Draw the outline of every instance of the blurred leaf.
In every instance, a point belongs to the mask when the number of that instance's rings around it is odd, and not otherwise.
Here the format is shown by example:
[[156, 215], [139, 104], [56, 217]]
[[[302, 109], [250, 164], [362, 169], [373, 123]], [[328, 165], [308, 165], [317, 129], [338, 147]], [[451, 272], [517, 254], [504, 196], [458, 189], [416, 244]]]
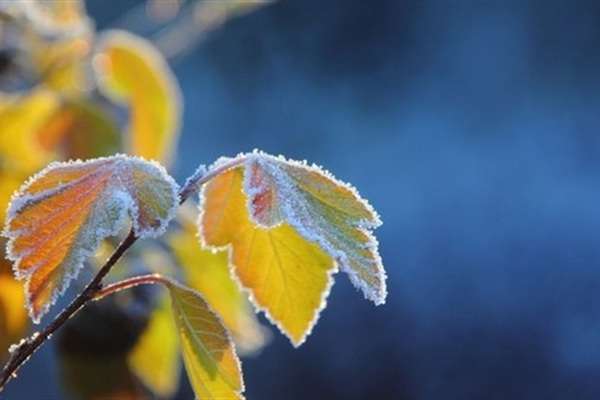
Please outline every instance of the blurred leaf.
[[243, 190], [243, 168], [236, 168], [223, 173], [210, 181], [203, 189], [202, 214], [200, 229], [204, 244], [219, 249], [229, 245], [233, 268], [242, 285], [249, 289], [256, 304], [290, 339], [296, 347], [302, 343], [316, 321], [332, 282], [331, 275], [336, 268], [330, 257], [317, 245], [303, 238], [288, 223], [282, 223], [275, 227], [266, 229], [253, 223], [248, 214], [247, 200]]
[[9, 202], [13, 194], [19, 187], [28, 175], [14, 172], [8, 172], [0, 170], [0, 215], [3, 220], [5, 217], [6, 209]]
[[133, 154], [160, 161], [168, 165], [175, 147], [181, 118], [181, 108], [180, 89], [172, 72], [160, 52], [148, 41], [123, 31], [110, 31], [102, 36], [97, 54], [94, 59], [94, 66], [97, 74], [99, 88], [112, 100], [130, 106], [129, 139], [129, 151]]
[[[26, 311], [23, 285], [13, 277], [10, 262], [3, 257], [0, 260], [0, 363], [4, 362], [8, 356], [8, 347], [19, 340], [25, 333], [29, 325]], [[6, 241], [0, 238], [0, 246], [5, 247]]]
[[124, 356], [107, 356], [97, 355], [93, 357], [76, 355], [61, 355], [60, 360], [62, 381], [65, 388], [74, 399], [89, 400], [140, 400], [151, 399], [145, 393], [129, 369]]
[[258, 351], [266, 343], [266, 329], [260, 325], [246, 295], [241, 290], [237, 282], [232, 278], [228, 262], [227, 252], [214, 252], [200, 248], [196, 234], [195, 218], [192, 207], [187, 207], [183, 205], [177, 218], [182, 225], [182, 231], [170, 235], [169, 242], [183, 272], [186, 284], [201, 293], [210, 306], [220, 315], [224, 323], [231, 333], [241, 354], [246, 354]]
[[4, 362], [8, 355], [8, 347], [22, 337], [27, 329], [28, 323], [23, 289], [23, 285], [19, 282], [15, 280], [11, 273], [4, 272], [0, 272], [0, 362]]
[[17, 174], [17, 178], [22, 179], [26, 177], [20, 174], [28, 174], [39, 169], [48, 163], [52, 157], [52, 153], [48, 151], [38, 142], [38, 133], [48, 119], [59, 108], [59, 100], [54, 94], [46, 90], [37, 90], [28, 95], [4, 97], [0, 110], [0, 155], [2, 162], [2, 171], [9, 171]]
[[38, 132], [38, 140], [47, 151], [57, 151], [61, 154], [63, 159], [85, 159], [111, 155], [119, 151], [120, 139], [119, 129], [114, 120], [99, 106], [91, 102], [83, 100], [66, 100], [57, 111], [52, 114]]
[[173, 314], [166, 297], [164, 297], [152, 313], [148, 326], [131, 353], [128, 357], [128, 364], [135, 375], [139, 377], [144, 384], [160, 397], [171, 397], [175, 392], [178, 386], [180, 369], [179, 350], [179, 345], [177, 337], [177, 331]]
[[173, 309], [180, 336], [183, 357], [187, 373], [196, 396], [200, 399], [243, 399], [244, 386], [241, 371], [240, 363], [231, 340], [221, 321], [197, 292], [170, 282], [168, 286], [171, 296]]
[[15, 262], [15, 273], [18, 279], [26, 279], [26, 295], [32, 319], [37, 322], [59, 295], [65, 291], [71, 281], [78, 273], [84, 261], [94, 254], [103, 239], [117, 234], [124, 224], [126, 215], [132, 215], [134, 233], [139, 237], [153, 237], [162, 233], [173, 216], [178, 203], [177, 185], [161, 166], [137, 158], [120, 155], [83, 162], [53, 163], [29, 180], [12, 199], [4, 235], [9, 238], [8, 257]]

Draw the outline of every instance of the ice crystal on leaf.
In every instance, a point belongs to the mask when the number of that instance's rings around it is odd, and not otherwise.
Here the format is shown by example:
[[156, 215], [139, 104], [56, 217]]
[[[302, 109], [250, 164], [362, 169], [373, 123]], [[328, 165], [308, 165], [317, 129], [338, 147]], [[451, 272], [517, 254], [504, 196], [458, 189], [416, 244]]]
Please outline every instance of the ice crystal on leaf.
[[385, 274], [378, 251], [378, 243], [370, 231], [381, 225], [379, 217], [372, 207], [363, 199], [353, 187], [334, 178], [331, 174], [316, 166], [256, 152], [249, 156], [246, 162], [245, 185], [251, 217], [257, 224], [270, 227], [285, 221], [294, 227], [307, 240], [318, 243], [331, 257], [338, 261], [341, 269], [349, 274], [353, 283], [363, 291], [365, 297], [377, 304], [384, 304], [386, 296]]
[[[250, 294], [255, 304], [297, 345], [303, 342], [318, 319], [319, 312], [324, 306], [332, 282], [330, 277], [339, 267], [350, 275], [352, 282], [361, 289], [367, 298], [378, 304], [384, 303], [386, 295], [385, 274], [377, 248], [377, 241], [370, 231], [381, 224], [379, 217], [369, 204], [359, 196], [354, 188], [337, 180], [330, 174], [317, 167], [258, 152], [238, 156], [241, 165], [219, 175], [204, 188], [201, 201], [202, 214], [199, 223], [202, 245], [214, 248], [229, 248], [233, 272]], [[228, 161], [220, 160], [215, 168]]]
[[45, 314], [58, 295], [64, 292], [72, 279], [76, 277], [84, 261], [94, 253], [104, 238], [115, 235], [123, 228], [127, 214], [131, 217], [135, 234], [139, 237], [154, 237], [163, 233], [169, 221], [173, 218], [178, 201], [177, 185], [161, 166], [136, 157], [116, 156], [83, 161], [53, 163], [29, 180], [14, 194], [9, 206], [4, 235], [9, 239], [7, 251], [17, 278], [26, 280], [25, 291], [31, 317], [36, 323]]

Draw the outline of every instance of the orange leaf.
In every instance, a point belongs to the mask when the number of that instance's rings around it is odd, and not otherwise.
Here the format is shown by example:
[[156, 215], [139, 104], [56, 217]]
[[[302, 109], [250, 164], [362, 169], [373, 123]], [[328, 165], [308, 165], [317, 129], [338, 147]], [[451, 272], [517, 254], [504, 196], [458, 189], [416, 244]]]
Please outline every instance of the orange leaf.
[[161, 234], [172, 217], [178, 202], [177, 185], [161, 166], [137, 158], [119, 155], [82, 162], [53, 163], [32, 178], [14, 195], [9, 208], [4, 234], [9, 239], [8, 256], [13, 262], [16, 278], [26, 279], [25, 291], [31, 317], [36, 323], [58, 296], [64, 292], [72, 279], [76, 277], [84, 261], [94, 253], [104, 238], [116, 235], [123, 227], [125, 218], [128, 212], [133, 221], [133, 229], [138, 237], [156, 236]]

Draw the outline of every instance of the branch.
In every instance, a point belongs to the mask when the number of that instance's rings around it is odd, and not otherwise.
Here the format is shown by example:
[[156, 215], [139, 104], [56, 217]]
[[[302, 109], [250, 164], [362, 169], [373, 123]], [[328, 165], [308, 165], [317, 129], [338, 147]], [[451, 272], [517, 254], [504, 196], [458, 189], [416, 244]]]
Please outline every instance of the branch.
[[[77, 312], [92, 300], [100, 298], [120, 290], [140, 284], [162, 282], [163, 278], [158, 275], [146, 275], [132, 278], [107, 286], [103, 288], [102, 281], [116, 263], [123, 255], [138, 239], [132, 228], [129, 233], [82, 292], [63, 310], [53, 320], [45, 329], [21, 340], [18, 344], [11, 346], [9, 359], [5, 365], [0, 375], [0, 392], [5, 386], [15, 376], [17, 371], [50, 336], [61, 327]], [[180, 204], [186, 201], [199, 187], [224, 171], [238, 166], [245, 160], [241, 157], [236, 157], [229, 162], [221, 165], [208, 172], [202, 166], [187, 180], [179, 192]]]
[[109, 295], [144, 284], [169, 284], [170, 280], [156, 273], [155, 274], [151, 274], [136, 276], [119, 281], [109, 285], [106, 285], [95, 293], [93, 300], [97, 301]]

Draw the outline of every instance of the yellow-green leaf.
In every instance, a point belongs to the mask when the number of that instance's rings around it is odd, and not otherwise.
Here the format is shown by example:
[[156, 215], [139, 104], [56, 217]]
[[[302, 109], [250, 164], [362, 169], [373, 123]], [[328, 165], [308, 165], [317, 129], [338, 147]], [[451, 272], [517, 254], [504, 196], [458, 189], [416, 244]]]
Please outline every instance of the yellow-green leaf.
[[245, 155], [245, 175], [244, 188], [249, 197], [247, 203], [251, 219], [259, 225], [268, 228], [274, 227], [284, 223], [291, 225], [304, 238], [317, 244], [338, 263], [342, 271], [346, 272], [355, 286], [362, 290], [365, 297], [378, 305], [384, 303], [387, 295], [386, 276], [378, 251], [378, 243], [372, 233], [381, 223], [378, 215], [366, 200], [362, 199], [355, 188], [336, 179], [329, 173], [316, 166], [271, 156], [260, 152]]
[[170, 161], [176, 143], [181, 117], [181, 108], [180, 91], [177, 81], [162, 55], [152, 44], [144, 39], [123, 31], [110, 31], [102, 36], [94, 62], [100, 88], [111, 100], [127, 105], [130, 110], [129, 137], [129, 153], [160, 161], [166, 164]]
[[134, 231], [138, 237], [153, 237], [162, 233], [173, 216], [178, 202], [177, 185], [161, 166], [138, 158], [119, 155], [111, 157], [95, 159], [84, 162], [53, 163], [26, 182], [11, 200], [4, 233], [9, 240], [7, 248], [8, 257], [14, 262], [14, 270], [17, 278], [26, 280], [25, 291], [32, 319], [37, 323], [58, 295], [64, 292], [72, 279], [76, 277], [84, 261], [94, 254], [103, 239], [118, 234], [123, 227], [127, 214], [131, 216]]
[[266, 330], [258, 321], [246, 294], [242, 292], [238, 284], [232, 277], [226, 252], [217, 252], [201, 249], [198, 245], [193, 207], [188, 207], [184, 205], [178, 214], [178, 220], [182, 226], [182, 230], [169, 236], [169, 243], [183, 272], [186, 285], [200, 292], [212, 308], [219, 314], [227, 328], [231, 332], [238, 349], [241, 354], [255, 353], [267, 342]]
[[178, 388], [180, 370], [179, 347], [175, 322], [171, 308], [168, 303], [168, 298], [164, 297], [152, 313], [147, 327], [128, 357], [128, 364], [133, 373], [149, 388], [156, 394], [163, 398], [170, 398]]
[[332, 282], [331, 275], [335, 270], [335, 263], [318, 245], [305, 239], [290, 224], [282, 223], [275, 227], [265, 228], [252, 222], [248, 213], [247, 198], [243, 191], [243, 167], [223, 172], [204, 187], [201, 204], [202, 214], [200, 221], [201, 234], [204, 245], [220, 249], [229, 246], [230, 258], [235, 273], [243, 286], [249, 290], [255, 303], [290, 339], [296, 347], [303, 342], [318, 318], [319, 312], [325, 305], [325, 300]]
[[244, 387], [240, 363], [235, 351], [233, 343], [226, 329], [219, 318], [198, 293], [172, 282], [167, 285], [171, 295], [173, 310], [179, 333], [185, 367], [193, 389], [197, 397], [202, 400], [243, 399]]

